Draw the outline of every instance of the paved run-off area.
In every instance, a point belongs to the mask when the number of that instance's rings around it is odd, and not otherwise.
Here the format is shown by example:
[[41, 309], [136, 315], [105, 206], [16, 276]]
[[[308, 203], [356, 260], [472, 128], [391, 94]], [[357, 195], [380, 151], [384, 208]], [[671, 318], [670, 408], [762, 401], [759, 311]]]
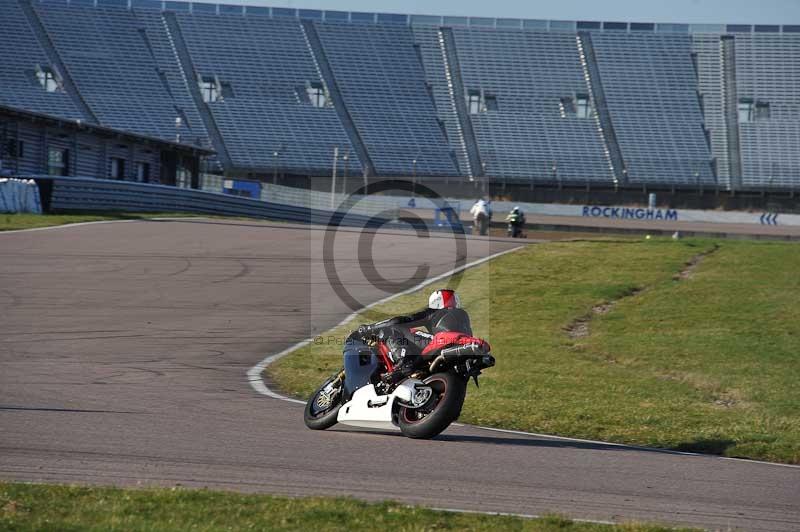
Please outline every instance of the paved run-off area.
[[[265, 356], [330, 327], [351, 312], [331, 286], [324, 266], [334, 264], [345, 288], [363, 304], [387, 296], [357, 253], [359, 233], [343, 230], [330, 257], [321, 253], [325, 229], [241, 222], [155, 221], [96, 225], [0, 235], [0, 475], [1, 479], [129, 485], [206, 486], [297, 495], [354, 495], [368, 500], [392, 499], [438, 507], [536, 514], [554, 510], [576, 518], [653, 520], [723, 528], [788, 530], [800, 528], [800, 468], [492, 432], [456, 426], [434, 441], [413, 441], [394, 435], [341, 430], [314, 433], [303, 427], [301, 406], [257, 395], [246, 380], [246, 371]], [[455, 241], [441, 234], [425, 239], [399, 233], [376, 237], [375, 269], [386, 283], [412, 277], [420, 262], [430, 263], [429, 277], [457, 266]], [[513, 247], [509, 242], [467, 239], [467, 261]]]

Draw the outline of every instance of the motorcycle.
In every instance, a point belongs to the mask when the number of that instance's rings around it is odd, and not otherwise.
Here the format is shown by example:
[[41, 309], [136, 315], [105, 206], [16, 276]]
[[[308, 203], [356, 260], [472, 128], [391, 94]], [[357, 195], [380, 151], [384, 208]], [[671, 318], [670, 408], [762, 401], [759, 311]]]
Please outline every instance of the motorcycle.
[[489, 344], [481, 339], [459, 333], [441, 332], [429, 337], [431, 341], [422, 354], [427, 364], [401, 382], [391, 385], [380, 379], [382, 375], [393, 370], [395, 361], [391, 359], [389, 347], [377, 337], [366, 341], [353, 332], [346, 339], [343, 351], [344, 367], [321, 385], [310, 397], [305, 407], [304, 420], [307, 427], [316, 430], [324, 430], [338, 423], [366, 428], [400, 430], [403, 435], [417, 439], [429, 439], [439, 434], [459, 417], [466, 395], [467, 383], [471, 377], [478, 386], [478, 377], [484, 369], [494, 366], [495, 360], [491, 354]]
[[522, 238], [523, 236], [524, 217], [521, 215], [512, 213], [507, 216], [506, 221], [508, 222], [507, 229], [507, 236], [513, 238]]

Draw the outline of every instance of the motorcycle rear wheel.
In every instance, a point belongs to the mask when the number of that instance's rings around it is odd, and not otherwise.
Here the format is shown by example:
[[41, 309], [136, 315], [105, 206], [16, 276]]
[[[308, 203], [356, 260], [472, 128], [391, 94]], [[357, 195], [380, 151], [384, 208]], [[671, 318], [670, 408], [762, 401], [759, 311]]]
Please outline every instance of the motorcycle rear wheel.
[[333, 376], [323, 383], [311, 396], [307, 401], [304, 413], [304, 420], [305, 424], [309, 429], [316, 430], [324, 430], [336, 424], [341, 403], [342, 386], [334, 396], [326, 401], [324, 397], [321, 397], [323, 391], [337, 376]]
[[450, 372], [432, 374], [423, 381], [433, 389], [433, 394], [426, 405], [414, 409], [401, 406], [398, 411], [398, 423], [401, 431], [405, 436], [415, 439], [430, 439], [441, 433], [453, 422], [459, 417], [466, 394], [466, 382], [462, 377]]

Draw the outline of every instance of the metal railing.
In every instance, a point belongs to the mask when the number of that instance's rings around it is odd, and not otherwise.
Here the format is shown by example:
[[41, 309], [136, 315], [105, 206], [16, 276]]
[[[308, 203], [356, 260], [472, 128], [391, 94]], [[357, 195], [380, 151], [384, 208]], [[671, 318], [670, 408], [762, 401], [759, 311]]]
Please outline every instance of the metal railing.
[[347, 213], [342, 213], [299, 205], [291, 205], [199, 190], [178, 188], [170, 186], [90, 178], [39, 176], [21, 176], [36, 180], [43, 192], [43, 204], [48, 212], [82, 211], [103, 211], [185, 213], [261, 218], [269, 220], [328, 225], [332, 224], [365, 227], [376, 227], [392, 225], [390, 218]]

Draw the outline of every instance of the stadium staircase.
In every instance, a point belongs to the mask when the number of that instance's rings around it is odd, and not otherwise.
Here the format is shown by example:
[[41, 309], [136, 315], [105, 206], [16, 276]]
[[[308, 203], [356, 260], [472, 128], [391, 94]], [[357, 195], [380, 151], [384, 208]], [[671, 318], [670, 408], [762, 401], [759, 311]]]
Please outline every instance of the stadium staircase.
[[463, 82], [457, 53], [455, 40], [451, 28], [443, 27], [439, 29], [439, 41], [443, 56], [448, 90], [455, 105], [459, 126], [459, 147], [466, 152], [466, 160], [468, 164], [466, 171], [468, 177], [479, 177], [484, 175], [480, 154], [466, 104]]
[[606, 99], [591, 37], [590, 32], [579, 32], [576, 39], [580, 59], [589, 92], [594, 103], [595, 119], [604, 143], [604, 149], [609, 162], [609, 167], [618, 183], [627, 185], [627, 174], [623, 157], [613, 126]]
[[375, 175], [374, 166], [364, 141], [357, 129], [352, 118], [345, 104], [344, 100], [322, 46], [320, 39], [313, 22], [303, 19], [300, 23], [309, 50], [317, 68], [327, 88], [335, 110], [346, 133], [362, 165], [366, 176]]
[[38, 16], [35, 12], [29, 0], [19, 0], [19, 4], [35, 36], [51, 64], [57, 71], [61, 78], [64, 89], [71, 99], [76, 107], [83, 115], [85, 120], [95, 124], [99, 124], [99, 120], [87, 103], [83, 98], [78, 90], [76, 85], [55, 47], [47, 31]]
[[224, 140], [213, 116], [207, 105], [203, 100], [196, 78], [196, 72], [193, 65], [192, 60], [180, 29], [175, 13], [166, 10], [163, 14], [163, 18], [167, 34], [170, 41], [178, 63], [198, 111], [220, 162], [226, 167], [230, 168], [233, 164]]
[[735, 41], [733, 37], [727, 36], [721, 38], [721, 49], [723, 68], [724, 114], [726, 127], [730, 180], [730, 186], [733, 191], [742, 187], [742, 164], [738, 116], [738, 102], [736, 82], [736, 68]]

